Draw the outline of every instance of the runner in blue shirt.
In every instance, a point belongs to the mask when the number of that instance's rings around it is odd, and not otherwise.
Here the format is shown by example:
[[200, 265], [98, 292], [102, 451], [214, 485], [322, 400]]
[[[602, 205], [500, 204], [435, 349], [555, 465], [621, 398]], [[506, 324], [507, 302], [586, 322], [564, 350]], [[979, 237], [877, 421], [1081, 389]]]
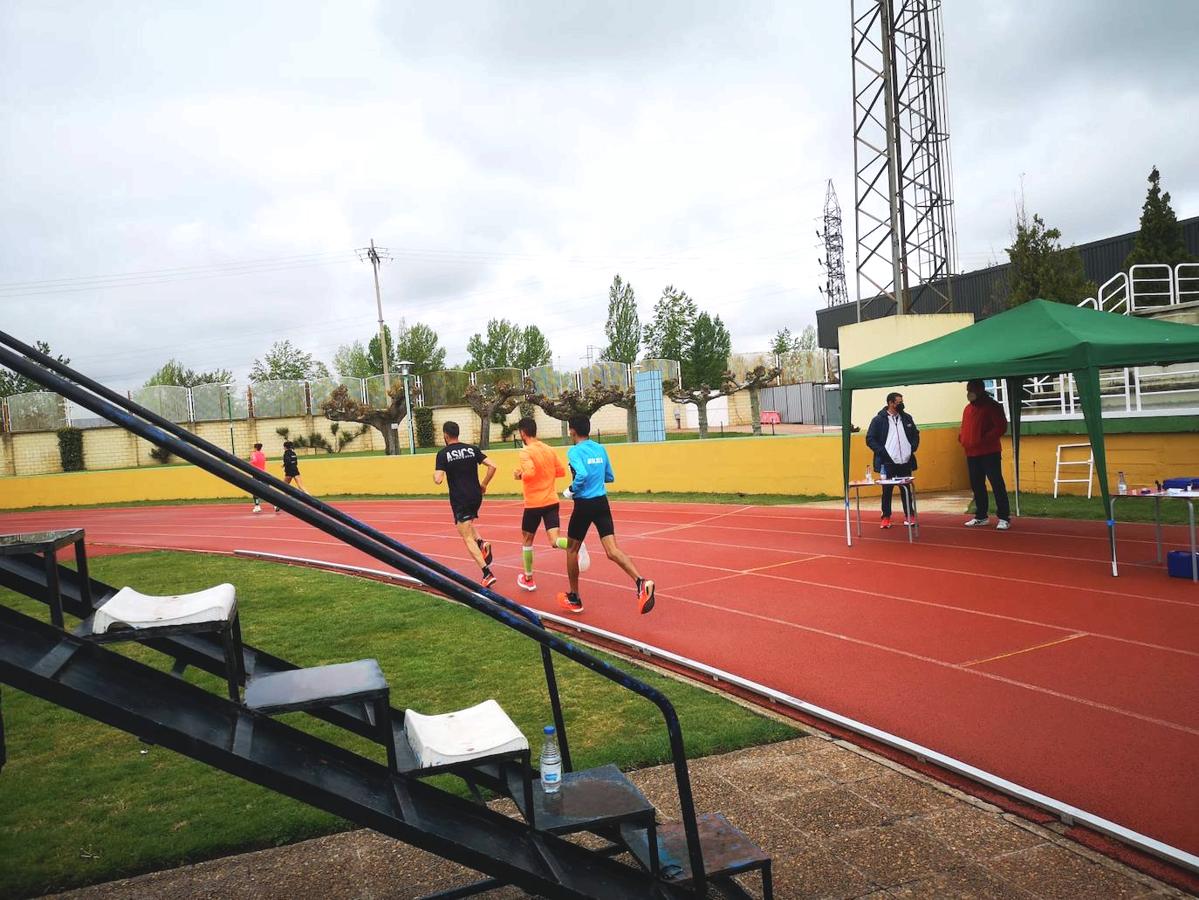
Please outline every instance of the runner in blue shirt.
[[635, 581], [639, 611], [644, 614], [652, 610], [655, 600], [654, 581], [642, 578], [632, 560], [619, 548], [614, 533], [614, 525], [605, 485], [616, 480], [605, 447], [589, 439], [591, 424], [589, 417], [577, 416], [569, 419], [569, 432], [574, 443], [567, 455], [572, 475], [572, 484], [562, 493], [565, 498], [575, 500], [567, 531], [567, 570], [570, 592], [558, 594], [559, 605], [571, 613], [581, 613], [584, 607], [579, 595], [579, 549], [591, 526], [595, 525], [607, 556]]

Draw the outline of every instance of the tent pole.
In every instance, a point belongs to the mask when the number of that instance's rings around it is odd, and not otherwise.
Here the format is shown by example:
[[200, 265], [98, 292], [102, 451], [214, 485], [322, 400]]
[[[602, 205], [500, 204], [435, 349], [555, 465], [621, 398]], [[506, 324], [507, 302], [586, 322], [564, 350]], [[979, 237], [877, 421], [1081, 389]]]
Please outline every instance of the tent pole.
[[1115, 525], [1112, 510], [1101, 409], [1098, 371], [1094, 366], [1072, 372], [1077, 384], [1091, 446], [1095, 459], [1095, 469], [1098, 477], [1105, 519], [1109, 530], [1109, 539], [1112, 555], [1112, 576], [1117, 576]]
[[1022, 407], [1021, 398], [1023, 377], [1008, 377], [1005, 381], [1005, 398], [1008, 408], [1008, 417], [1012, 435], [1013, 455], [1013, 469], [1015, 493], [1015, 516], [1020, 517], [1020, 444], [1022, 424]]

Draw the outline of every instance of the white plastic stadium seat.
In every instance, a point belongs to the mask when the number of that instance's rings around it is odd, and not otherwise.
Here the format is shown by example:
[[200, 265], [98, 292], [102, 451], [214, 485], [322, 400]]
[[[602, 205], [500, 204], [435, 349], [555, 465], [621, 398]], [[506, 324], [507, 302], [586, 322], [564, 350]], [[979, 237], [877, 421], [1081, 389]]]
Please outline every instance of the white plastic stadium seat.
[[112, 626], [125, 626], [134, 630], [206, 623], [227, 622], [236, 606], [236, 593], [233, 585], [226, 583], [197, 592], [170, 596], [152, 596], [142, 594], [129, 587], [124, 587], [94, 613], [92, 629], [94, 634], [105, 634]]
[[447, 714], [428, 716], [407, 709], [404, 726], [407, 738], [421, 768], [453, 765], [499, 754], [528, 750], [528, 741], [495, 700], [490, 699], [473, 707]]

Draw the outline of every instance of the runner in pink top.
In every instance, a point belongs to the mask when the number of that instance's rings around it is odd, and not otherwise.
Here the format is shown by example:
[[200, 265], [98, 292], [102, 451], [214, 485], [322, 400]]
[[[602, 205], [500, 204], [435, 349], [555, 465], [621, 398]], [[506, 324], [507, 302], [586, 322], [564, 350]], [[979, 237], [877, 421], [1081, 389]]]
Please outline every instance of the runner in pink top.
[[[255, 443], [253, 451], [250, 456], [250, 462], [253, 467], [261, 471], [265, 472], [267, 468], [266, 456], [262, 449], [262, 443]], [[261, 512], [260, 502], [256, 496], [252, 498], [254, 503], [252, 512], [256, 514]]]

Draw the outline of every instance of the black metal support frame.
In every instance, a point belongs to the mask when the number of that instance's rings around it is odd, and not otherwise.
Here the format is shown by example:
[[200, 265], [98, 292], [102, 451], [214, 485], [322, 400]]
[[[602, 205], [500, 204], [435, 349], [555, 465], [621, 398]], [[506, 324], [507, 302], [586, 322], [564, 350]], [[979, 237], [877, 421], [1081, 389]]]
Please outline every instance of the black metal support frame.
[[[325, 503], [290, 486], [92, 380], [0, 330], [0, 363], [229, 483], [284, 510], [333, 537], [513, 629], [541, 646], [555, 722], [560, 729], [563, 725], [556, 683], [548, 652], [552, 650], [655, 704], [664, 719], [671, 751], [695, 892], [702, 897], [706, 889], [705, 868], [680, 723], [672, 704], [660, 691], [547, 631], [534, 613], [492, 591], [484, 590], [456, 572]], [[564, 763], [569, 758], [563, 746]]]

